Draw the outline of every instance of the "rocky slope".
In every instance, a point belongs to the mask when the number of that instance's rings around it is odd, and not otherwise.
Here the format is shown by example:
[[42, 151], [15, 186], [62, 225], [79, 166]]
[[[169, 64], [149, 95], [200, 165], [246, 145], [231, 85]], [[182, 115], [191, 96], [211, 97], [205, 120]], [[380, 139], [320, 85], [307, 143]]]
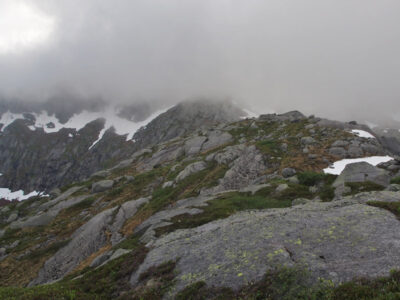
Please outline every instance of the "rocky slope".
[[[54, 188], [84, 179], [94, 172], [109, 166], [120, 160], [129, 158], [135, 151], [156, 145], [164, 141], [190, 133], [196, 130], [220, 123], [237, 120], [244, 115], [243, 111], [228, 103], [215, 104], [207, 101], [200, 101], [193, 103], [182, 103], [159, 115], [151, 113], [151, 108], [138, 106], [126, 107], [121, 110], [124, 118], [113, 115], [105, 115], [106, 119], [98, 118], [103, 115], [93, 112], [102, 109], [102, 104], [97, 103], [98, 108], [92, 104], [92, 111], [88, 111], [89, 104], [70, 107], [53, 107], [48, 104], [36, 107], [27, 107], [20, 105], [3, 104], [3, 117], [6, 113], [5, 107], [12, 109], [14, 119], [8, 124], [4, 124], [0, 134], [0, 173], [0, 186], [15, 190], [21, 189], [27, 192], [36, 191], [50, 191]], [[47, 114], [55, 114], [54, 123], [45, 121], [42, 128], [38, 128], [38, 120], [43, 118], [52, 120]], [[43, 107], [50, 107], [50, 112], [38, 114]], [[119, 133], [115, 127], [117, 123], [121, 128]], [[86, 117], [88, 121], [82, 120], [78, 116]], [[117, 119], [114, 123], [110, 122], [109, 118]], [[135, 133], [140, 126], [144, 126], [139, 131]]]
[[[209, 113], [200, 111], [204, 104], [198, 104], [200, 109], [192, 110], [184, 105], [171, 109], [177, 117], [172, 120], [163, 115], [137, 134], [137, 140], [142, 146], [123, 160], [93, 174], [86, 180], [65, 186], [48, 198], [34, 198], [5, 206], [0, 211], [0, 265], [1, 297], [76, 299], [334, 299], [388, 299], [400, 293], [400, 276], [396, 272], [400, 259], [399, 253], [400, 163], [365, 126], [307, 117], [296, 111], [280, 115], [263, 115], [258, 118], [236, 121], [220, 115], [216, 119], [226, 118], [226, 122], [216, 124]], [[337, 161], [341, 162], [340, 176], [329, 174], [338, 166]], [[372, 164], [361, 162], [345, 164], [366, 157]], [[151, 130], [157, 136], [147, 137], [144, 130]], [[196, 117], [192, 124], [187, 118], [188, 113]], [[200, 122], [201, 118], [212, 122]]]

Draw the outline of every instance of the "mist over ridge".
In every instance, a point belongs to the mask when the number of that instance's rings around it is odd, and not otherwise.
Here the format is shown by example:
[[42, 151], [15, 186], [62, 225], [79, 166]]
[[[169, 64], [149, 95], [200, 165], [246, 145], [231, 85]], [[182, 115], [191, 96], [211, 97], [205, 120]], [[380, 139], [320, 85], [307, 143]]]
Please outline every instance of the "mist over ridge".
[[46, 42], [32, 49], [0, 54], [0, 96], [10, 101], [44, 102], [67, 94], [65, 101], [78, 102], [82, 99], [101, 99], [107, 103], [154, 103], [158, 106], [168, 106], [189, 99], [231, 99], [241, 106], [259, 112], [299, 110], [306, 114], [314, 114], [334, 119], [380, 122], [399, 114], [398, 103], [400, 71], [397, 55], [400, 49], [400, 21], [397, 15], [400, 3], [392, 0], [374, 1], [292, 1], [288, 0], [252, 1], [186, 1], [172, 0], [167, 2], [159, 0], [111, 1], [78, 1], [20, 0], [54, 19], [52, 34]]

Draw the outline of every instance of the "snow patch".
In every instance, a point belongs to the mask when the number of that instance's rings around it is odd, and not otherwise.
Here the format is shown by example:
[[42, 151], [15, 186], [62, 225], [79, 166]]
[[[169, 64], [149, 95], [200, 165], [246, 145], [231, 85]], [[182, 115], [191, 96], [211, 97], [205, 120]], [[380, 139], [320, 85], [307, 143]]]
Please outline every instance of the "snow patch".
[[241, 117], [242, 119], [251, 118], [258, 118], [259, 116], [260, 115], [250, 110], [246, 109], [241, 109], [248, 115], [246, 116]]
[[[135, 122], [119, 117], [119, 109], [115, 106], [109, 106], [102, 111], [96, 112], [83, 111], [78, 114], [74, 114], [64, 125], [59, 121], [55, 115], [50, 115], [45, 111], [38, 113], [29, 113], [35, 117], [35, 124], [27, 127], [34, 132], [38, 128], [42, 129], [47, 133], [59, 132], [62, 128], [73, 129], [78, 131], [85, 127], [88, 123], [100, 119], [105, 119], [105, 124], [99, 135], [98, 139], [91, 145], [90, 149], [99, 141], [100, 141], [107, 130], [111, 128], [114, 128], [116, 134], [121, 135], [127, 135], [126, 139], [127, 141], [132, 139], [137, 130], [144, 126], [161, 114], [167, 111], [170, 107], [156, 111], [145, 120], [140, 122]], [[23, 114], [15, 114], [8, 111], [1, 116], [0, 121], [3, 126], [1, 132], [17, 119], [25, 119]], [[73, 137], [70, 133], [69, 137]]]
[[163, 113], [170, 109], [170, 107], [165, 109], [159, 110], [151, 114], [146, 120], [139, 122], [135, 122], [122, 118], [118, 116], [118, 110], [111, 107], [105, 113], [102, 118], [106, 119], [105, 125], [101, 131], [100, 131], [98, 139], [89, 147], [89, 150], [95, 146], [102, 138], [107, 130], [113, 127], [117, 135], [127, 135], [126, 141], [132, 140], [134, 134], [142, 127], [146, 125], [154, 119]]
[[16, 120], [19, 119], [25, 119], [23, 115], [24, 114], [15, 114], [8, 111], [9, 112], [3, 113], [3, 114], [0, 119], [0, 123], [4, 125], [3, 126], [1, 129], [1, 132], [3, 132], [6, 127], [7, 127]]
[[360, 162], [366, 162], [374, 166], [384, 162], [387, 162], [393, 159], [393, 157], [387, 156], [374, 156], [370, 157], [367, 157], [351, 159], [345, 159], [337, 161], [327, 168], [323, 169], [324, 173], [329, 174], [339, 175], [344, 169], [348, 164]]
[[67, 135], [71, 138], [73, 138], [75, 136], [71, 133], [70, 133]]
[[24, 193], [25, 192], [21, 190], [13, 192], [10, 189], [6, 188], [0, 188], [0, 199], [13, 200], [18, 200], [20, 201], [28, 199], [31, 197], [36, 196], [46, 197], [49, 195], [46, 195], [42, 192], [40, 192], [34, 191], [25, 195]]
[[360, 137], [365, 138], [375, 138], [372, 134], [366, 131], [362, 130], [351, 130], [352, 133]]

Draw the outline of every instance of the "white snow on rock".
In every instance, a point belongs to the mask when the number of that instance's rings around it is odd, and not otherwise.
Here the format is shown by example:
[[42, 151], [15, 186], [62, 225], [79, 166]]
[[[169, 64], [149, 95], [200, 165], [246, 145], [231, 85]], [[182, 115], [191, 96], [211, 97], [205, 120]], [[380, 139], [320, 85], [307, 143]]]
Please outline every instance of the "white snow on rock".
[[49, 196], [41, 192], [34, 191], [30, 193], [25, 195], [24, 193], [25, 192], [21, 190], [13, 192], [10, 189], [6, 188], [0, 188], [0, 199], [13, 200], [19, 200], [19, 201], [28, 199], [29, 198], [35, 196], [39, 196], [44, 197]]
[[101, 140], [103, 136], [108, 129], [112, 127], [115, 129], [116, 134], [121, 135], [127, 135], [126, 140], [132, 140], [134, 134], [142, 127], [146, 125], [154, 119], [160, 115], [168, 110], [170, 108], [159, 110], [151, 114], [146, 120], [139, 122], [135, 122], [122, 118], [117, 115], [118, 112], [112, 108], [104, 112], [107, 114], [103, 117], [106, 122], [104, 127], [99, 134], [98, 139], [88, 148], [90, 149]]
[[0, 119], [0, 124], [3, 124], [3, 127], [1, 128], [1, 132], [12, 123], [16, 120], [19, 119], [24, 119], [24, 116], [21, 114], [15, 114], [10, 112], [6, 112], [5, 114], [4, 112]]
[[[106, 131], [112, 127], [115, 129], [116, 134], [121, 135], [127, 135], [126, 139], [131, 140], [136, 131], [147, 124], [161, 114], [167, 111], [170, 107], [157, 111], [152, 114], [145, 120], [140, 122], [136, 122], [122, 118], [118, 116], [119, 110], [116, 106], [108, 106], [105, 110], [97, 112], [82, 111], [81, 113], [75, 114], [64, 124], [60, 123], [60, 122], [55, 115], [50, 115], [45, 110], [40, 113], [29, 113], [34, 116], [36, 120], [34, 125], [28, 126], [30, 130], [34, 131], [38, 128], [42, 128], [47, 133], [52, 133], [60, 131], [63, 128], [74, 129], [78, 131], [85, 127], [89, 123], [98, 119], [105, 119], [105, 126], [101, 131], [98, 139], [92, 144], [91, 148], [101, 139]], [[7, 112], [0, 117], [0, 124], [3, 124], [1, 132], [17, 119], [24, 119], [23, 114], [18, 114]], [[52, 126], [47, 126], [50, 122]]]
[[352, 133], [360, 137], [365, 138], [375, 138], [372, 134], [366, 131], [362, 130], [351, 130]]
[[348, 164], [360, 162], [366, 162], [374, 166], [378, 165], [378, 164], [392, 160], [393, 158], [389, 156], [374, 156], [370, 157], [367, 157], [351, 159], [345, 159], [337, 161], [327, 168], [323, 169], [324, 173], [337, 175], [341, 174], [341, 173]]
[[242, 119], [251, 118], [258, 118], [260, 114], [258, 114], [250, 110], [246, 109], [241, 109], [248, 115], [246, 116], [241, 117]]

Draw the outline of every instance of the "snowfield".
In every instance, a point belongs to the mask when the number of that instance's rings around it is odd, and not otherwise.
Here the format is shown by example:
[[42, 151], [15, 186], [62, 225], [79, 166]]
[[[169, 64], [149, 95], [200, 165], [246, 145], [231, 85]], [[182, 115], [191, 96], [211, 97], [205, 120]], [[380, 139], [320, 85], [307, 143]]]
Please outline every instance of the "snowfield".
[[360, 137], [365, 138], [375, 138], [375, 136], [374, 136], [368, 132], [363, 130], [351, 130], [352, 133]]
[[[52, 133], [57, 132], [64, 128], [73, 129], [78, 131], [85, 127], [89, 123], [98, 119], [105, 119], [105, 126], [101, 131], [97, 140], [93, 143], [89, 149], [93, 147], [97, 142], [101, 140], [104, 134], [109, 128], [114, 128], [117, 135], [127, 135], [126, 139], [127, 141], [132, 139], [137, 130], [146, 125], [161, 114], [167, 111], [170, 107], [156, 111], [145, 120], [140, 122], [135, 122], [118, 116], [119, 110], [117, 107], [109, 106], [105, 110], [97, 112], [82, 111], [80, 114], [74, 114], [64, 125], [57, 119], [55, 115], [50, 115], [45, 110], [40, 113], [29, 113], [35, 117], [35, 124], [28, 126], [30, 130], [34, 131], [38, 128], [42, 128], [47, 133]], [[0, 120], [0, 124], [3, 124], [1, 132], [16, 120], [19, 119], [25, 119], [23, 114], [16, 114], [8, 111], [1, 116]], [[47, 125], [52, 122], [52, 127]], [[69, 137], [73, 137], [73, 135], [69, 133]]]
[[25, 195], [24, 193], [25, 192], [21, 190], [13, 192], [9, 189], [7, 188], [0, 188], [0, 199], [13, 200], [17, 200], [22, 201], [34, 196], [39, 196], [44, 197], [49, 196], [41, 192], [34, 191], [30, 193]]
[[368, 157], [352, 159], [345, 159], [337, 161], [334, 163], [329, 167], [324, 169], [324, 173], [337, 175], [341, 175], [340, 174], [348, 164], [360, 162], [366, 162], [374, 166], [378, 165], [378, 164], [392, 160], [393, 158], [389, 156], [371, 156], [373, 157]]

